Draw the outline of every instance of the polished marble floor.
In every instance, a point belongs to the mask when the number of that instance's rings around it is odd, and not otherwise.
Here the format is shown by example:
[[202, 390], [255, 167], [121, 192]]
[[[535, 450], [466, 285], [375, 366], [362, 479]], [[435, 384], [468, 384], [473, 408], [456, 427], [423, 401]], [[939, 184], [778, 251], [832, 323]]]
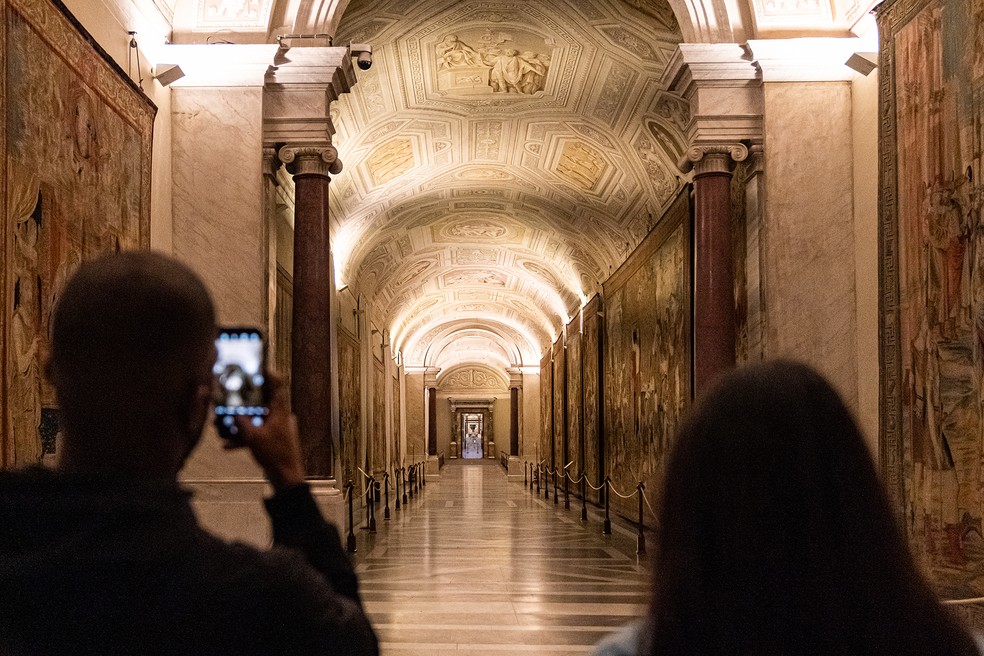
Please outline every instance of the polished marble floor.
[[491, 460], [452, 460], [442, 469], [440, 482], [431, 482], [401, 510], [392, 509], [389, 522], [379, 510], [376, 535], [360, 530], [355, 560], [364, 602], [380, 638], [383, 656], [508, 655], [533, 653], [559, 656], [589, 653], [592, 646], [605, 635], [644, 613], [648, 587], [648, 562], [635, 555], [635, 535], [616, 523], [613, 536], [603, 536], [600, 516], [593, 512], [586, 525], [580, 521], [580, 505], [572, 499], [571, 510], [564, 510], [562, 495], [559, 505], [533, 494], [519, 482], [507, 482], [503, 468]]

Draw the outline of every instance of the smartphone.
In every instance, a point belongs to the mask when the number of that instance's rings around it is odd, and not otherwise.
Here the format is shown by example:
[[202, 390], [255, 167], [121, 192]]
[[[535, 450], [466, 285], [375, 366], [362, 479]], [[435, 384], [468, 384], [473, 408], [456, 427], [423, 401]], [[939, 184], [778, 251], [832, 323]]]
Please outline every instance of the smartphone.
[[261, 426], [269, 410], [264, 392], [265, 374], [265, 342], [259, 330], [245, 327], [221, 327], [215, 339], [217, 358], [213, 367], [213, 380], [215, 424], [220, 436], [227, 439], [236, 439], [239, 432], [234, 419], [238, 416], [244, 416], [256, 426]]

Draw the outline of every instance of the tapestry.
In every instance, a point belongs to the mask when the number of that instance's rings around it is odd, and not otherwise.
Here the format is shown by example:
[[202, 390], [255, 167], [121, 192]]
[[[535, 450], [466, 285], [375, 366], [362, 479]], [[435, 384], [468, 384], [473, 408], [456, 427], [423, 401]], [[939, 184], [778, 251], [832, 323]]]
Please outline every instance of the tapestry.
[[361, 466], [358, 449], [361, 427], [361, 352], [358, 340], [345, 329], [338, 328], [338, 355], [339, 371], [346, 374], [339, 376], [340, 441], [342, 481], [353, 481], [358, 489], [362, 484], [362, 478], [357, 468]]
[[106, 252], [149, 247], [152, 130], [156, 108], [59, 3], [54, 0], [0, 0], [4, 21], [0, 55], [3, 77], [0, 100], [5, 120], [2, 128], [0, 170], [3, 216], [3, 305], [2, 322], [4, 374], [1, 465], [23, 466], [37, 463], [56, 443], [51, 434], [58, 432], [55, 393], [41, 374], [52, 310], [67, 278], [81, 262]]
[[[877, 13], [882, 41], [880, 57], [881, 113], [880, 153], [881, 301], [881, 425], [880, 444], [883, 473], [898, 516], [906, 528], [913, 550], [945, 599], [984, 596], [984, 542], [981, 519], [984, 514], [984, 265], [984, 234], [981, 229], [984, 122], [984, 0], [901, 0], [884, 4]], [[975, 626], [984, 626], [984, 607], [959, 607]]]
[[[600, 396], [602, 389], [600, 378], [601, 370], [599, 366], [603, 324], [603, 319], [599, 314], [602, 307], [600, 296], [595, 295], [583, 309], [584, 322], [583, 345], [583, 427], [584, 431], [583, 470], [589, 484], [599, 488], [603, 479], [601, 465], [602, 455]], [[589, 499], [598, 501], [599, 497], [591, 488], [585, 487]]]
[[387, 444], [385, 426], [385, 375], [383, 363], [373, 356], [373, 402], [372, 406], [373, 414], [371, 427], [372, 433], [370, 440], [372, 453], [369, 464], [372, 470], [373, 475], [380, 474], [386, 469]]
[[684, 189], [672, 206], [628, 259], [604, 284], [605, 319], [606, 327], [604, 351], [605, 434], [606, 448], [604, 467], [613, 487], [612, 507], [629, 516], [638, 515], [638, 498], [623, 499], [618, 495], [631, 496], [640, 481], [645, 484], [647, 499], [654, 500], [659, 492], [659, 483], [677, 426], [690, 401], [691, 377], [691, 249], [688, 189]]

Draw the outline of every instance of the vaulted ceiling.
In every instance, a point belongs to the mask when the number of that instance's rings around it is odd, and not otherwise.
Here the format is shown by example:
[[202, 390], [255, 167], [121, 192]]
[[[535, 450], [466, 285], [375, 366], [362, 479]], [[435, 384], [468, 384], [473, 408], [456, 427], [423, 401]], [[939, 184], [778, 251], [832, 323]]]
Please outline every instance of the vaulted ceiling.
[[688, 105], [661, 88], [659, 79], [678, 41], [738, 41], [766, 34], [846, 34], [873, 0], [266, 0], [154, 0], [171, 15], [176, 42], [271, 42], [278, 34], [312, 32], [332, 34], [334, 45], [372, 44], [373, 66], [358, 72], [358, 84], [333, 105], [334, 141], [345, 167], [333, 180], [330, 209], [337, 281], [367, 301], [376, 326], [390, 331], [392, 348], [403, 353], [405, 363], [450, 369], [473, 364], [498, 369], [535, 365], [570, 320], [651, 229], [683, 183], [675, 164], [684, 150]]
[[427, 2], [352, 0], [336, 34], [336, 43], [372, 43], [373, 64], [350, 93], [335, 105], [335, 142], [346, 168], [332, 185], [333, 246], [338, 279], [366, 298], [409, 363], [438, 365], [462, 358], [462, 352], [478, 354], [473, 339], [447, 339], [459, 332], [482, 330], [513, 346], [504, 353], [512, 365], [533, 364], [601, 283], [639, 243], [680, 185], [674, 163], [682, 152], [686, 105], [660, 88], [658, 79], [681, 36], [672, 11], [660, 0], [631, 5], [621, 0], [510, 2], [435, 0]]

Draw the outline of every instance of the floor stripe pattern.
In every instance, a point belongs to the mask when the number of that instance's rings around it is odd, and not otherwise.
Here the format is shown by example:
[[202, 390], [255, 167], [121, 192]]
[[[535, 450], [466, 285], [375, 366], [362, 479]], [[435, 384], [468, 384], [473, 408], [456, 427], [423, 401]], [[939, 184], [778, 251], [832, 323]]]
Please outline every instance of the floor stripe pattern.
[[531, 653], [559, 656], [585, 654], [605, 635], [643, 614], [648, 596], [648, 563], [636, 556], [633, 534], [617, 525], [613, 536], [603, 536], [597, 514], [582, 525], [578, 502], [571, 500], [571, 510], [564, 510], [563, 494], [559, 504], [532, 493], [519, 482], [507, 483], [503, 469], [494, 461], [458, 461], [445, 465], [439, 482], [430, 482], [401, 510], [391, 507], [391, 520], [383, 520], [379, 510], [376, 535], [360, 530], [355, 561], [366, 609], [380, 637], [383, 656], [432, 656], [459, 655], [501, 656]]

